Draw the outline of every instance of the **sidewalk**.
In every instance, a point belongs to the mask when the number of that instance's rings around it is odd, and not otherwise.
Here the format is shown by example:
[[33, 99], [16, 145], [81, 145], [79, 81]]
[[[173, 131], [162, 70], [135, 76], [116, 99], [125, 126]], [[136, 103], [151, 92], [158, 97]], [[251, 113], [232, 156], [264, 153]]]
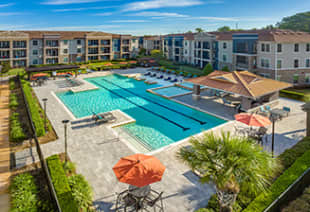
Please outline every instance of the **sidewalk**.
[[9, 211], [9, 195], [7, 194], [10, 180], [11, 173], [10, 172], [10, 158], [9, 135], [9, 119], [10, 115], [9, 104], [9, 95], [10, 93], [8, 81], [4, 82], [2, 82], [4, 81], [0, 82], [0, 205], [1, 211], [6, 212], [4, 211]]

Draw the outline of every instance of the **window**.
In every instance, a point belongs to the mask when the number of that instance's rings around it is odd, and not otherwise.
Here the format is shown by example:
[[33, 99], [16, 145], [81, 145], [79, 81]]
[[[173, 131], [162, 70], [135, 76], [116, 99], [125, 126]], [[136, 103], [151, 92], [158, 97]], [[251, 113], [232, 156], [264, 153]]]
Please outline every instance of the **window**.
[[79, 62], [83, 61], [82, 60], [80, 56], [78, 56], [77, 58], [76, 56], [76, 61]]
[[266, 44], [266, 52], [270, 52], [270, 44]]
[[68, 62], [68, 57], [64, 57], [64, 62]]
[[294, 47], [294, 52], [298, 52], [299, 50], [299, 44], [295, 44]]
[[33, 40], [32, 44], [33, 42], [33, 46], [37, 46], [38, 45], [38, 41], [37, 40]]
[[280, 69], [282, 68], [282, 60], [277, 60], [277, 68]]
[[299, 75], [298, 74], [294, 74], [293, 77], [293, 83], [298, 83], [299, 79]]
[[298, 68], [299, 66], [299, 61], [300, 60], [296, 59], [294, 61], [294, 68]]
[[36, 59], [34, 59], [33, 62], [34, 65], [37, 65], [38, 64], [38, 60]]
[[187, 50], [185, 50], [185, 54], [187, 54]]
[[66, 54], [68, 53], [68, 49], [63, 49], [63, 53]]
[[269, 60], [267, 59], [261, 59], [261, 67], [269, 68]]
[[276, 78], [277, 81], [280, 81], [281, 79], [281, 75], [277, 75]]
[[68, 40], [65, 40], [63, 41], [65, 46], [66, 45], [68, 44]]
[[186, 42], [185, 40], [185, 46], [189, 45], [188, 44], [187, 40]]
[[77, 40], [77, 45], [81, 45], [81, 40]]
[[223, 49], [226, 49], [227, 47], [227, 43], [225, 41], [223, 44]]
[[310, 66], [310, 59], [306, 59], [306, 67], [309, 68]]
[[278, 53], [282, 52], [282, 44], [277, 44], [277, 51]]
[[77, 48], [77, 53], [81, 53], [82, 52], [81, 48]]
[[33, 50], [33, 55], [38, 55], [38, 50]]
[[224, 53], [223, 57], [223, 61], [226, 62], [227, 61], [227, 57]]
[[265, 50], [265, 44], [263, 44], [265, 43], [261, 44], [261, 51], [264, 52]]
[[310, 73], [306, 73], [305, 76], [305, 81], [308, 85], [310, 82]]
[[310, 50], [310, 43], [306, 44], [306, 51], [309, 52]]

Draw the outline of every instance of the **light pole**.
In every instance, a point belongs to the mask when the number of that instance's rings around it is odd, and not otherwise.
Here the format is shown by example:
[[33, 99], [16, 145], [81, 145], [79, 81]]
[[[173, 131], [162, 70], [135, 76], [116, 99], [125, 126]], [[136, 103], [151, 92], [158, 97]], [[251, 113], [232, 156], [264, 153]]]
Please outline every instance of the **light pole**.
[[64, 135], [65, 141], [64, 139], [65, 143], [65, 164], [67, 164], [67, 125], [69, 122], [69, 120], [63, 120], [62, 122], [64, 125]]
[[42, 100], [44, 104], [44, 128], [47, 133], [47, 124], [46, 121], [47, 123], [46, 110], [46, 106], [48, 98], [47, 100], [47, 98], [43, 98]]
[[276, 115], [272, 114], [271, 114], [270, 118], [272, 122], [272, 144], [271, 148], [272, 152], [272, 157], [274, 157], [274, 138], [275, 134], [274, 136], [275, 132], [274, 133], [275, 129], [275, 123], [278, 117]]

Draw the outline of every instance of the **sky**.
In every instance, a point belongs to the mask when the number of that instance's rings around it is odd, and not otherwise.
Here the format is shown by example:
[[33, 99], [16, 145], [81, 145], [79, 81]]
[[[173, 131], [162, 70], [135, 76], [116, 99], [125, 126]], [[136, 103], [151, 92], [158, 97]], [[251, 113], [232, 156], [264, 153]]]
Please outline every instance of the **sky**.
[[212, 31], [224, 25], [234, 28], [238, 27], [243, 29], [260, 28], [270, 24], [274, 24], [280, 21], [284, 17], [292, 15], [296, 13], [310, 11], [310, 0], [112, 0], [114, 1], [106, 0], [0, 0], [0, 30], [56, 30], [101, 31], [115, 33], [122, 33], [136, 35], [143, 35], [177, 33], [192, 31], [199, 27], [207, 31]]

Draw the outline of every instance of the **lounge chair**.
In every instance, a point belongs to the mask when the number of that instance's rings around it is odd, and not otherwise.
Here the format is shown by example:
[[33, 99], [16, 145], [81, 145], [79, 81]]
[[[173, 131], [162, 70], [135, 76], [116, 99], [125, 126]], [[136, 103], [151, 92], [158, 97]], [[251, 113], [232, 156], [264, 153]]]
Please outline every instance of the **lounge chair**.
[[114, 121], [117, 119], [111, 114], [113, 113], [104, 113], [98, 114], [94, 112], [93, 111], [92, 120], [95, 120], [96, 125], [98, 121], [105, 123], [110, 121]]
[[151, 75], [151, 72], [149, 70], [148, 72], [143, 75], [146, 76]]
[[93, 73], [94, 71], [90, 69], [86, 69], [86, 72], [89, 73]]
[[149, 76], [152, 77], [156, 77], [157, 73], [153, 73]]
[[286, 118], [288, 116], [291, 111], [292, 110], [288, 107], [285, 106], [281, 109], [286, 112]]
[[175, 83], [173, 82], [178, 82], [178, 80], [176, 78], [172, 80], [169, 82]]
[[158, 78], [156, 79], [161, 79], [165, 76], [161, 75], [156, 77]]
[[224, 98], [222, 99], [224, 104], [231, 105], [232, 105], [232, 102], [228, 100], [227, 100]]
[[265, 114], [269, 114], [269, 111], [265, 109], [265, 107], [264, 106], [260, 106], [260, 108], [259, 108], [261, 113]]
[[195, 75], [194, 74], [193, 78], [197, 78], [199, 76]]
[[164, 79], [166, 81], [170, 81], [171, 79], [171, 77], [169, 76]]

